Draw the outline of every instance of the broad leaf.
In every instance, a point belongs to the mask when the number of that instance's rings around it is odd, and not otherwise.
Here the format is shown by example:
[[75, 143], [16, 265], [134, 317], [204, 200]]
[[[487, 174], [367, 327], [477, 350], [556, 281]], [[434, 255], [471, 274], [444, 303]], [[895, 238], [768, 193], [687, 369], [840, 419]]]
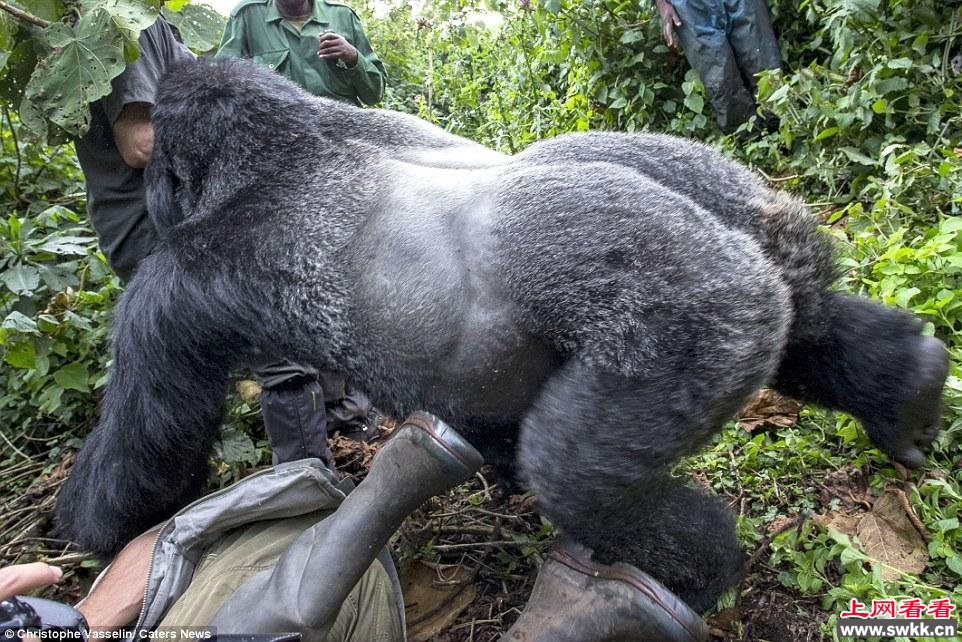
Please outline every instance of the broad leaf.
[[65, 390], [70, 389], [76, 390], [82, 392], [86, 392], [89, 387], [89, 374], [86, 366], [79, 362], [72, 362], [56, 371], [53, 376], [56, 383]]
[[27, 340], [15, 344], [9, 347], [4, 355], [4, 359], [8, 364], [21, 369], [31, 369], [35, 367], [36, 361], [36, 353], [34, 345], [32, 341]]
[[17, 0], [16, 4], [32, 14], [36, 16], [51, 22], [56, 22], [63, 16], [65, 8], [63, 0]]
[[37, 63], [37, 56], [32, 39], [28, 39], [20, 42], [9, 52], [9, 56], [6, 60], [6, 65], [0, 78], [0, 98], [9, 101], [15, 105], [19, 104], [22, 98], [24, 89]]
[[111, 92], [111, 80], [122, 72], [125, 66], [123, 46], [124, 40], [110, 13], [102, 8], [82, 16], [75, 27], [56, 22], [42, 32], [53, 52], [39, 64], [26, 88], [25, 98], [48, 119], [71, 134], [82, 135], [89, 127], [90, 111], [88, 105]]
[[48, 252], [52, 254], [63, 255], [85, 255], [93, 242], [97, 238], [86, 236], [55, 236], [41, 245], [36, 249], [41, 252]]
[[39, 273], [36, 267], [24, 264], [20, 264], [10, 268], [5, 271], [0, 278], [7, 287], [13, 292], [17, 294], [27, 294], [36, 289], [39, 284]]
[[35, 321], [29, 317], [17, 311], [12, 312], [4, 319], [0, 328], [7, 329], [11, 329], [24, 334], [38, 334], [39, 330]]
[[246, 463], [254, 466], [258, 460], [258, 454], [254, 444], [247, 434], [231, 429], [226, 429], [214, 446], [215, 455], [228, 463]]
[[692, 111], [699, 114], [702, 113], [704, 105], [704, 100], [701, 95], [693, 93], [685, 97], [684, 104], [685, 106]]
[[159, 7], [153, 2], [138, 0], [86, 0], [81, 4], [82, 12], [89, 13], [94, 12], [98, 9], [105, 11], [110, 15], [111, 22], [123, 35], [126, 40], [135, 42], [141, 31], [151, 26], [156, 20], [159, 13]]
[[219, 45], [226, 23], [226, 17], [220, 14], [208, 6], [201, 4], [188, 4], [178, 12], [164, 7], [161, 12], [164, 18], [178, 29], [185, 45], [195, 52], [200, 53], [211, 51]]
[[20, 103], [18, 112], [22, 123], [28, 130], [43, 139], [47, 138], [49, 132], [51, 128], [40, 112], [34, 104], [24, 96]]

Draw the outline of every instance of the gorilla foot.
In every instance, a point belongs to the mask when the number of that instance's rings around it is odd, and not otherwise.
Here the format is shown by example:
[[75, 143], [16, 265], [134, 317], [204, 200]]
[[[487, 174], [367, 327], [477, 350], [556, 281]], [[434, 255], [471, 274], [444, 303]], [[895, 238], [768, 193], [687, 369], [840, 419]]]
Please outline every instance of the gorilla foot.
[[912, 365], [902, 374], [903, 386], [896, 397], [894, 419], [875, 421], [866, 418], [865, 425], [867, 431], [877, 446], [898, 462], [913, 468], [921, 466], [925, 458], [924, 450], [937, 438], [940, 429], [941, 411], [941, 392], [948, 374], [949, 358], [945, 345], [937, 338], [920, 336], [915, 339], [911, 348], [911, 355], [905, 360]]
[[570, 540], [563, 540], [555, 545], [540, 572], [528, 603], [516, 624], [501, 638], [500, 642], [616, 642], [640, 640], [663, 642], [702, 642], [708, 638], [708, 629], [703, 620], [679, 598], [651, 577], [633, 566], [622, 563], [606, 565], [592, 561], [590, 550]]
[[829, 296], [824, 314], [829, 321], [827, 330], [819, 339], [790, 341], [777, 375], [774, 387], [785, 394], [829, 408], [845, 411], [859, 420], [875, 445], [894, 460], [910, 467], [923, 465], [925, 448], [938, 436], [941, 411], [940, 396], [948, 371], [948, 352], [938, 338], [921, 336], [922, 322], [912, 314], [865, 298], [834, 293]]

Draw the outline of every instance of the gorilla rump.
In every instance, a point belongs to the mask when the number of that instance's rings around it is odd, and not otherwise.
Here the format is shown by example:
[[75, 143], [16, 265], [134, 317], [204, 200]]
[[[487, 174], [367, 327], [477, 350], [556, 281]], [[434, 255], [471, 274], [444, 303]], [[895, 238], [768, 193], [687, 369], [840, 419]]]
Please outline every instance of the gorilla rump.
[[103, 399], [101, 415], [59, 498], [59, 521], [82, 547], [107, 555], [200, 493], [209, 454], [222, 417], [228, 371], [283, 356], [341, 373], [397, 416], [424, 409], [449, 421], [478, 446], [496, 452], [517, 435], [517, 466], [547, 518], [605, 562], [626, 561], [652, 574], [698, 610], [705, 610], [738, 575], [742, 559], [725, 503], [668, 476], [671, 463], [702, 446], [751, 393], [763, 385], [858, 417], [877, 446], [906, 465], [921, 465], [924, 447], [936, 437], [948, 354], [938, 340], [920, 336], [921, 322], [901, 311], [828, 290], [835, 276], [831, 245], [798, 200], [767, 188], [755, 175], [704, 146], [669, 136], [602, 133], [564, 136], [533, 145], [515, 157], [496, 153], [409, 116], [313, 98], [278, 76], [245, 62], [188, 63], [167, 75], [154, 107], [155, 148], [147, 176], [150, 212], [166, 237], [141, 267], [117, 306], [113, 373]]

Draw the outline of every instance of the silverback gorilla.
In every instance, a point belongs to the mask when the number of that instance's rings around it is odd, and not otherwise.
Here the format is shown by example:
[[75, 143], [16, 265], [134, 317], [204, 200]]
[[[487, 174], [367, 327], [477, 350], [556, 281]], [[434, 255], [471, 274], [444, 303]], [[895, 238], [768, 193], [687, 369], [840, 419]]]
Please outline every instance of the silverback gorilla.
[[566, 536], [593, 550], [600, 563], [628, 562], [657, 578], [700, 612], [737, 578], [742, 560], [726, 504], [669, 476], [669, 466], [705, 443], [761, 385], [858, 417], [877, 447], [907, 466], [921, 465], [925, 448], [937, 435], [948, 354], [939, 340], [921, 336], [921, 323], [907, 313], [829, 289], [836, 275], [831, 244], [799, 201], [765, 186], [754, 174], [702, 145], [669, 136], [598, 133], [564, 136], [538, 143], [513, 157], [496, 153], [412, 117], [315, 98], [268, 71], [243, 61], [191, 62], [172, 71], [160, 87], [154, 112], [155, 148], [147, 173], [149, 210], [166, 237], [133, 278], [116, 311], [114, 365], [100, 417], [59, 498], [59, 522], [81, 547], [107, 555], [196, 496], [206, 476], [206, 462], [222, 417], [228, 371], [282, 356], [339, 372], [397, 417], [421, 408], [449, 422], [484, 452], [516, 448], [520, 476], [537, 497], [541, 511]]

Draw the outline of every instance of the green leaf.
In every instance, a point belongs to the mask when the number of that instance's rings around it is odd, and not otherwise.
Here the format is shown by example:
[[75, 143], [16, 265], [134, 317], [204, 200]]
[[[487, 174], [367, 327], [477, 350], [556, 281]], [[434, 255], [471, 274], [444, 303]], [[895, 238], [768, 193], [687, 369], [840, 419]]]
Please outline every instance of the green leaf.
[[82, 392], [86, 392], [89, 387], [89, 374], [86, 366], [79, 362], [72, 362], [56, 371], [53, 376], [56, 383], [65, 390], [76, 390]]
[[16, 4], [32, 14], [36, 16], [51, 22], [56, 22], [64, 15], [64, 3], [60, 0], [17, 0]]
[[895, 303], [898, 307], [907, 308], [910, 300], [922, 291], [916, 287], [908, 287], [910, 288], [901, 289], [896, 292], [895, 299]]
[[791, 89], [791, 85], [787, 84], [784, 84], [776, 90], [770, 95], [768, 100], [771, 102], [776, 103], [780, 101], [786, 97]]
[[556, 14], [561, 11], [561, 4], [560, 0], [546, 0], [544, 7], [546, 11]]
[[44, 118], [42, 113], [35, 107], [33, 103], [24, 96], [18, 111], [22, 124], [30, 131], [43, 139], [47, 138], [50, 133], [51, 128], [48, 123]]
[[15, 35], [18, 28], [18, 24], [14, 18], [6, 13], [0, 13], [0, 72], [5, 67], [8, 60], [15, 45]]
[[136, 61], [140, 56], [140, 51], [138, 43], [134, 41], [125, 41], [124, 46], [124, 55], [125, 63], [128, 65]]
[[81, 5], [83, 13], [93, 12], [99, 9], [108, 13], [112, 24], [121, 32], [126, 40], [136, 42], [140, 32], [149, 27], [155, 22], [159, 14], [159, 8], [152, 3], [139, 0], [84, 0]]
[[54, 385], [50, 385], [42, 392], [39, 398], [40, 404], [39, 409], [46, 414], [54, 414], [61, 405], [62, 396], [64, 391], [61, 387]]
[[5, 362], [14, 367], [24, 369], [30, 369], [34, 368], [36, 361], [36, 352], [33, 342], [28, 340], [15, 343], [9, 347], [5, 353], [4, 358]]
[[701, 95], [693, 93], [685, 97], [684, 104], [687, 108], [696, 113], [701, 114], [704, 106], [704, 101]]
[[10, 235], [10, 239], [15, 241], [20, 239], [20, 231], [22, 228], [22, 224], [20, 219], [15, 215], [10, 215], [7, 221], [9, 228]]
[[37, 62], [37, 56], [31, 39], [26, 39], [16, 44], [6, 60], [6, 67], [0, 77], [0, 98], [16, 105], [20, 103], [24, 89]]
[[24, 264], [20, 264], [6, 270], [0, 278], [11, 291], [17, 294], [28, 294], [33, 292], [39, 284], [39, 272], [37, 268], [33, 266]]
[[815, 136], [815, 141], [823, 140], [831, 137], [835, 135], [839, 132], [839, 127], [835, 126], [824, 129]]
[[621, 36], [619, 41], [623, 44], [630, 44], [644, 39], [644, 34], [636, 29], [625, 30]]
[[107, 10], [99, 8], [82, 16], [74, 28], [60, 22], [53, 24], [42, 32], [44, 38], [53, 51], [36, 69], [26, 88], [25, 99], [48, 119], [71, 134], [80, 136], [88, 130], [90, 115], [89, 104], [111, 92], [111, 80], [122, 72], [125, 66], [123, 46], [124, 39], [112, 16]]
[[57, 236], [45, 242], [36, 249], [39, 251], [59, 255], [85, 255], [91, 247], [91, 244], [96, 241], [96, 237], [82, 236]]
[[962, 217], [950, 217], [942, 220], [939, 226], [940, 233], [947, 234], [962, 230]]
[[38, 331], [48, 333], [54, 331], [60, 325], [59, 321], [55, 316], [48, 314], [40, 314], [37, 318], [36, 322]]
[[938, 532], [945, 532], [959, 528], [960, 524], [958, 517], [939, 520], [931, 524], [931, 529]]
[[79, 286], [81, 282], [76, 272], [79, 264], [75, 261], [65, 261], [56, 263], [47, 264], [40, 266], [40, 275], [42, 283], [52, 292], [61, 292], [67, 289], [68, 287], [75, 288]]
[[879, 81], [874, 84], [874, 88], [881, 94], [898, 93], [904, 92], [908, 87], [908, 80], [898, 75], [897, 77], [889, 78]]
[[946, 559], [946, 564], [953, 573], [959, 577], [962, 577], [962, 556], [957, 555], [953, 555]]
[[876, 161], [873, 159], [867, 156], [857, 149], [852, 147], [844, 147], [840, 149], [851, 161], [865, 165], [872, 166], [876, 165]]
[[215, 444], [215, 455], [221, 459], [229, 463], [246, 463], [249, 465], [255, 465], [258, 460], [258, 455], [255, 447], [252, 441], [248, 435], [242, 432], [233, 429], [229, 429], [224, 431], [220, 438]]
[[82, 330], [89, 331], [93, 329], [90, 320], [71, 311], [67, 311], [64, 315], [64, 321], [71, 326]]
[[37, 323], [29, 317], [17, 311], [12, 312], [4, 319], [0, 328], [7, 329], [11, 329], [21, 333], [30, 334], [39, 334]]
[[206, 5], [200, 4], [188, 4], [178, 12], [170, 10], [165, 7], [161, 12], [165, 19], [178, 29], [185, 44], [192, 50], [198, 53], [204, 53], [212, 50], [218, 46], [226, 25], [226, 17]]

